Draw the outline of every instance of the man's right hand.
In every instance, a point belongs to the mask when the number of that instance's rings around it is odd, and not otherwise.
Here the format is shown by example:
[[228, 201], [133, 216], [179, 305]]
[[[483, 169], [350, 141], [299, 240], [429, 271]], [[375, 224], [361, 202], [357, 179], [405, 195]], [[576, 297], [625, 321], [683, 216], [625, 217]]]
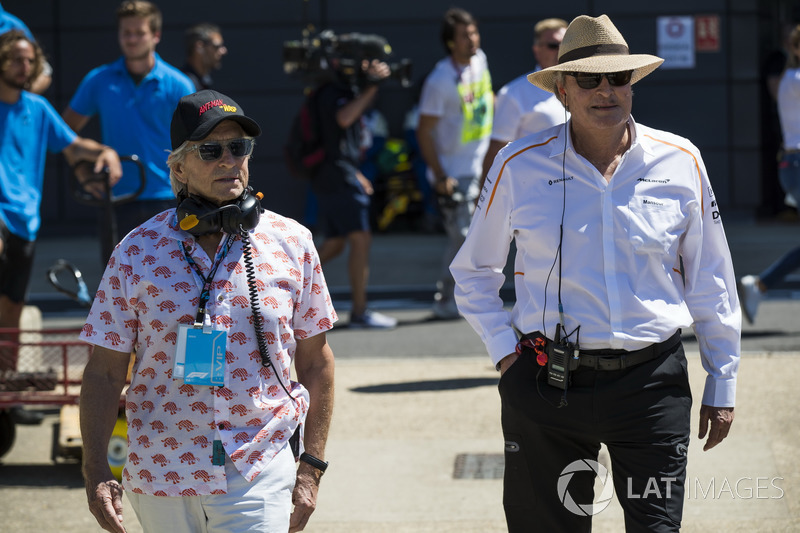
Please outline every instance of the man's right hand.
[[99, 482], [93, 481], [89, 475], [85, 474], [86, 489], [89, 507], [90, 511], [102, 529], [115, 533], [125, 533], [126, 530], [122, 524], [123, 518], [122, 497], [123, 489], [119, 482], [111, 476], [109, 471], [108, 480]]
[[362, 63], [362, 69], [365, 71], [367, 80], [372, 83], [378, 83], [388, 78], [391, 74], [391, 69], [387, 63], [374, 59], [370, 61], [364, 60]]
[[458, 182], [454, 177], [448, 176], [440, 180], [437, 178], [433, 186], [435, 192], [440, 195], [450, 197], [457, 190]]
[[500, 372], [501, 376], [515, 363], [519, 356], [517, 353], [511, 353], [502, 359], [499, 363]]
[[370, 196], [374, 194], [374, 188], [372, 183], [369, 179], [364, 176], [362, 172], [356, 170], [356, 177], [365, 193]]

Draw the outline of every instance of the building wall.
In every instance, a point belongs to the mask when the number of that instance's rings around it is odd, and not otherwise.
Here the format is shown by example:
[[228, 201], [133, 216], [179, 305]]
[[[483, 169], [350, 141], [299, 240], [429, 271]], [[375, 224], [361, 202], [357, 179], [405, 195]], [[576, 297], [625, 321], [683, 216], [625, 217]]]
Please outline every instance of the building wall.
[[[554, 10], [542, 3], [518, 0], [481, 1], [467, 0], [458, 3], [479, 19], [483, 48], [487, 54], [496, 89], [534, 66], [531, 50], [533, 24], [544, 17], [557, 16], [570, 20], [580, 14], [608, 14], [626, 38], [633, 53], [657, 53], [656, 16], [717, 14], [721, 23], [721, 46], [719, 52], [697, 53], [694, 70], [659, 70], [634, 86], [634, 116], [637, 121], [690, 138], [701, 150], [723, 212], [753, 212], [760, 201], [761, 159], [759, 90], [760, 18], [767, 3], [756, 0], [674, 0], [666, 4], [626, 0], [562, 0]], [[444, 53], [437, 36], [444, 4], [414, 0], [403, 2], [373, 2], [365, 0], [300, 0], [236, 1], [227, 8], [213, 0], [159, 2], [164, 15], [164, 30], [158, 51], [165, 60], [179, 67], [183, 60], [182, 30], [195, 23], [208, 21], [220, 24], [229, 50], [222, 69], [215, 74], [216, 89], [233, 96], [265, 129], [251, 165], [252, 185], [265, 193], [266, 207], [295, 218], [302, 218], [306, 185], [289, 178], [282, 161], [281, 149], [292, 118], [301, 100], [302, 83], [285, 75], [282, 68], [282, 42], [300, 38], [306, 9], [308, 18], [319, 29], [330, 28], [339, 33], [355, 31], [386, 36], [397, 58], [411, 58], [416, 86], [407, 90], [390, 81], [381, 88], [378, 106], [389, 121], [393, 134], [400, 135], [403, 115], [412, 106], [422, 78]], [[41, 42], [54, 68], [54, 83], [46, 94], [59, 112], [65, 108], [81, 79], [91, 68], [119, 57], [114, 12], [119, 2], [104, 0], [5, 0], [4, 8], [26, 21]], [[94, 213], [72, 200], [65, 185], [68, 170], [60, 156], [50, 160], [43, 203], [43, 233], [92, 228]], [[96, 119], [82, 134], [99, 138]]]

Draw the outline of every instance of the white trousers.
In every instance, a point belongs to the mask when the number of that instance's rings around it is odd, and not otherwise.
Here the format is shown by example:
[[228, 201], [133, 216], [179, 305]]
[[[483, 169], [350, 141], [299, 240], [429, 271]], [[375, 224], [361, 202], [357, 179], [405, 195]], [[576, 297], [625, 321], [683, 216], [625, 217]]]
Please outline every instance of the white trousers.
[[271, 533], [288, 531], [292, 505], [291, 499], [296, 477], [296, 467], [294, 457], [287, 444], [251, 484], [236, 470], [230, 457], [226, 456], [225, 472], [228, 482], [228, 494], [179, 497], [163, 497], [138, 494], [126, 491], [127, 496], [145, 533], [209, 533], [214, 532], [237, 533], [256, 532]]

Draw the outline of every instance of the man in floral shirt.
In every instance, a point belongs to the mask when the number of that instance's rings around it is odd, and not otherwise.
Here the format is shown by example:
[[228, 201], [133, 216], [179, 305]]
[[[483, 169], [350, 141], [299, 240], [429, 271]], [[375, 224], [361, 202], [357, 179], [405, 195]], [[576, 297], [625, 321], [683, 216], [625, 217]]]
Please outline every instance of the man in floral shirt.
[[[115, 248], [80, 337], [96, 346], [84, 373], [81, 395], [81, 423], [84, 445], [84, 470], [90, 510], [104, 530], [123, 531], [121, 491], [123, 486], [145, 531], [301, 531], [314, 509], [319, 480], [327, 465], [323, 459], [333, 400], [333, 355], [324, 335], [336, 318], [310, 233], [295, 221], [261, 209], [258, 200], [250, 194], [248, 163], [259, 128], [231, 98], [207, 89], [181, 99], [171, 121], [170, 178], [180, 205], [144, 222]], [[117, 412], [118, 400], [125, 383], [131, 351], [135, 354], [126, 399], [128, 455], [121, 486], [112, 477], [105, 455]], [[290, 366], [294, 363], [298, 380], [291, 381]], [[295, 455], [302, 460], [295, 469]]]

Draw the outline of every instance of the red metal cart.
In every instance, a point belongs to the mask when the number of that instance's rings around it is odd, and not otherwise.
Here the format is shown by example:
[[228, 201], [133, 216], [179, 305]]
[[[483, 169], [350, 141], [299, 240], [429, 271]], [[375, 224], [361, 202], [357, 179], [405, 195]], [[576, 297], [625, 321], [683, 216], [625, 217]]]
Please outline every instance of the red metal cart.
[[[79, 329], [60, 329], [33, 331], [0, 329], [0, 457], [10, 450], [15, 440], [16, 430], [11, 408], [25, 406], [77, 406], [83, 371], [91, 350], [91, 346], [78, 340]], [[63, 427], [65, 420], [54, 427], [53, 449], [52, 454], [53, 460], [62, 457], [80, 457], [81, 445], [78, 428]]]
[[[84, 368], [91, 354], [91, 345], [78, 340], [79, 329], [66, 329], [30, 330], [0, 329], [0, 458], [9, 451], [14, 443], [16, 432], [14, 419], [11, 413], [12, 408], [26, 406], [60, 406], [60, 420], [54, 425], [51, 458], [55, 461], [62, 459], [81, 459], [82, 449], [77, 408]], [[127, 453], [127, 443], [123, 424], [121, 436], [116, 430], [109, 448], [109, 461], [113, 470], [116, 463], [123, 464]], [[124, 395], [120, 400], [120, 405], [124, 408]]]
[[[61, 406], [59, 423], [54, 424], [52, 454], [52, 459], [82, 457], [82, 448], [77, 407], [84, 368], [91, 353], [91, 345], [78, 340], [79, 329], [18, 330], [0, 328], [0, 458], [12, 448], [16, 434], [15, 422], [11, 410], [17, 407], [34, 405], [45, 406]], [[144, 191], [146, 184], [145, 166], [137, 155], [119, 156], [124, 168], [133, 164], [138, 181], [138, 189], [134, 192], [118, 196], [113, 194], [107, 170], [94, 173], [94, 163], [81, 161], [73, 167], [69, 182], [73, 197], [82, 204], [101, 207], [110, 230], [103, 257], [108, 257], [117, 241], [117, 226], [114, 206], [134, 201]], [[48, 279], [53, 286], [86, 307], [91, 307], [91, 298], [79, 270], [65, 260], [60, 260], [48, 272]], [[119, 478], [127, 455], [127, 442], [124, 415], [124, 391], [120, 401], [120, 415], [111, 437], [108, 454], [109, 464], [114, 474]], [[83, 189], [83, 183], [103, 182], [105, 193], [98, 198]], [[75, 288], [68, 288], [59, 281], [58, 274], [69, 271]]]

